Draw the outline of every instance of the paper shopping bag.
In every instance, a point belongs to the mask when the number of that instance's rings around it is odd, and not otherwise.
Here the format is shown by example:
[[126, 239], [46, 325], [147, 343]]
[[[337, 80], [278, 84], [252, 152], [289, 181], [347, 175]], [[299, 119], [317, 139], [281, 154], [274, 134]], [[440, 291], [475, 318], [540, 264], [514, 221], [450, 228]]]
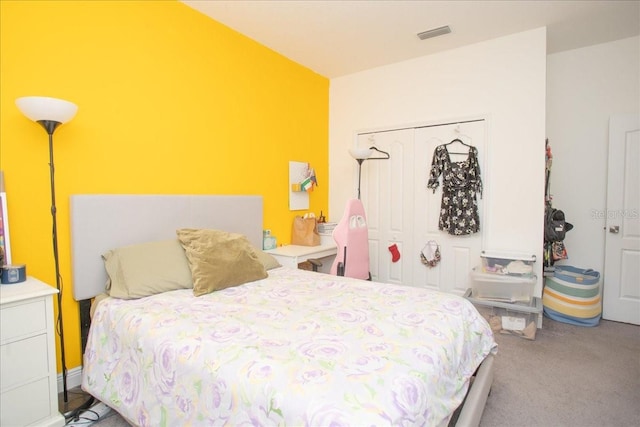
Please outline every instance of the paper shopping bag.
[[314, 214], [307, 214], [304, 216], [296, 216], [293, 221], [292, 232], [292, 245], [313, 246], [320, 245], [320, 236], [317, 227], [317, 220]]

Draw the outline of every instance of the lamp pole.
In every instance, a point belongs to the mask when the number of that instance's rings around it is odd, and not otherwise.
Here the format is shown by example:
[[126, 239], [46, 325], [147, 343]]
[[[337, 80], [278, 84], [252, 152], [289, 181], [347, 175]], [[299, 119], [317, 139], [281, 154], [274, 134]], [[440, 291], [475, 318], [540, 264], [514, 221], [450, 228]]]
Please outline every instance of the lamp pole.
[[57, 324], [60, 341], [61, 362], [63, 386], [63, 393], [64, 403], [68, 402], [67, 373], [65, 350], [64, 333], [62, 311], [62, 300], [61, 279], [59, 265], [59, 257], [57, 231], [57, 213], [55, 197], [55, 170], [53, 152], [53, 134], [55, 130], [61, 123], [53, 120], [39, 120], [38, 123], [42, 125], [48, 134], [49, 140], [49, 155], [50, 177], [51, 206], [52, 224], [52, 236], [54, 260], [56, 281], [58, 314]]
[[365, 159], [356, 159], [356, 160], [358, 163], [358, 184], [357, 197], [359, 201], [361, 197], [361, 175], [362, 163], [363, 163]]
[[57, 232], [57, 217], [55, 195], [55, 172], [53, 152], [53, 135], [58, 126], [72, 119], [77, 111], [77, 106], [71, 102], [59, 99], [46, 97], [29, 96], [16, 99], [16, 105], [25, 116], [41, 125], [48, 134], [51, 202], [52, 228], [52, 239], [56, 281], [58, 314], [57, 321], [57, 330], [60, 340], [60, 350], [63, 385], [63, 394], [64, 402], [68, 403], [67, 374], [62, 308], [62, 293]]

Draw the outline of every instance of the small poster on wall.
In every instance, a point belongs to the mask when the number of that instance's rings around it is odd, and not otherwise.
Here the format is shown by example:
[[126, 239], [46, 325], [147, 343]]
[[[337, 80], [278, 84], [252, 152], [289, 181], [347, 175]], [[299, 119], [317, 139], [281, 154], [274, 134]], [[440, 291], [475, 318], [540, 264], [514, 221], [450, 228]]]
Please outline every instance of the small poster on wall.
[[11, 262], [11, 258], [10, 245], [9, 234], [6, 193], [0, 191], [0, 252], [3, 256], [3, 265], [9, 265]]
[[302, 184], [308, 176], [309, 167], [309, 163], [303, 162], [289, 161], [289, 210], [305, 210], [309, 209], [309, 194], [306, 188], [303, 188]]

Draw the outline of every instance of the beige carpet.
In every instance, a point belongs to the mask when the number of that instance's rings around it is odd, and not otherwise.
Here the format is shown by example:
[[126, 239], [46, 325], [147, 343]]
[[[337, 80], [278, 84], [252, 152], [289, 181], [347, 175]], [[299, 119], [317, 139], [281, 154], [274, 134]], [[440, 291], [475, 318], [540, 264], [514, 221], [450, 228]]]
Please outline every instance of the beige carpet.
[[[537, 331], [534, 342], [516, 336], [495, 334], [500, 350], [495, 362], [496, 369], [493, 386], [480, 425], [482, 427], [561, 427], [625, 427], [640, 426], [640, 327], [602, 320], [598, 327], [579, 327], [544, 318], [543, 329]], [[93, 425], [101, 427], [125, 427], [129, 426], [117, 413]]]
[[640, 426], [640, 327], [611, 321], [601, 321], [597, 327], [580, 327], [554, 321], [545, 317], [542, 329], [537, 332], [535, 342], [513, 336], [496, 334], [499, 349], [493, 386], [481, 422], [481, 427], [508, 426], [538, 426], [615, 427]]

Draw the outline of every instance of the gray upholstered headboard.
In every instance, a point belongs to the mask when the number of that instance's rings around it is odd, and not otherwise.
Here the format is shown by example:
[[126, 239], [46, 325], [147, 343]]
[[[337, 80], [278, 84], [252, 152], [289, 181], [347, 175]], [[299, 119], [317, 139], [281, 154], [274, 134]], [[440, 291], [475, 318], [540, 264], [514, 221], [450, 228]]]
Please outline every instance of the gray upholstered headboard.
[[244, 234], [259, 249], [262, 245], [263, 211], [262, 196], [188, 195], [73, 195], [70, 200], [71, 212], [71, 230], [73, 282], [74, 299], [78, 301], [91, 298], [104, 291], [107, 276], [101, 255], [108, 250], [122, 246], [153, 241], [168, 239], [176, 237], [175, 231], [180, 228], [209, 228]]

